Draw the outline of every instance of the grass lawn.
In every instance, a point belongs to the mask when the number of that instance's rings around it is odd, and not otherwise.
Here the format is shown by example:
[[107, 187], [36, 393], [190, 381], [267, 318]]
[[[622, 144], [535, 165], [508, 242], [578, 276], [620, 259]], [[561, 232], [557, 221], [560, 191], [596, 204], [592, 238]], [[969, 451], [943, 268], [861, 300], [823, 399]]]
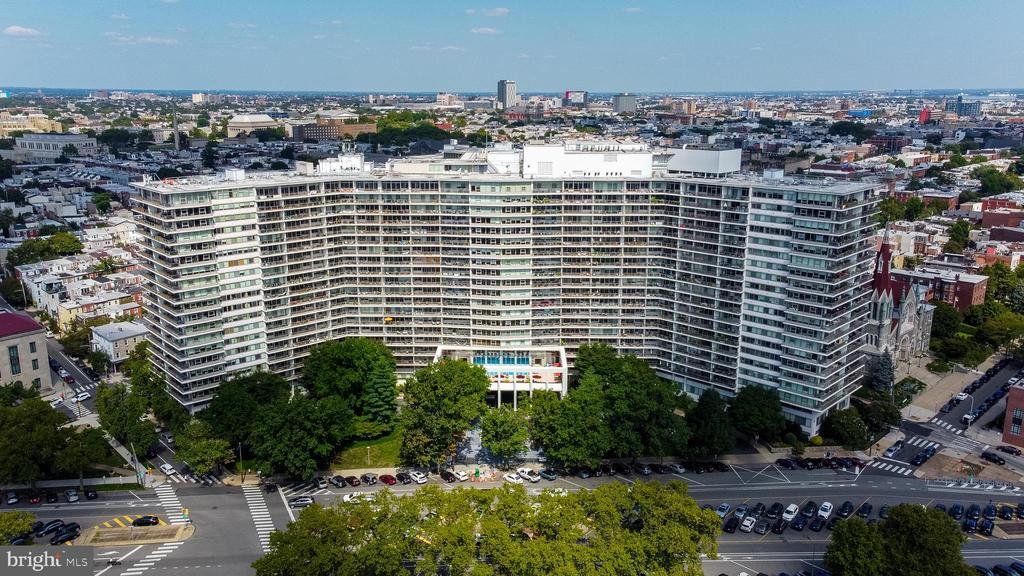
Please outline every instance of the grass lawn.
[[386, 436], [371, 440], [357, 440], [353, 445], [336, 456], [331, 467], [345, 469], [393, 467], [398, 466], [398, 457], [401, 440], [401, 432], [397, 429]]

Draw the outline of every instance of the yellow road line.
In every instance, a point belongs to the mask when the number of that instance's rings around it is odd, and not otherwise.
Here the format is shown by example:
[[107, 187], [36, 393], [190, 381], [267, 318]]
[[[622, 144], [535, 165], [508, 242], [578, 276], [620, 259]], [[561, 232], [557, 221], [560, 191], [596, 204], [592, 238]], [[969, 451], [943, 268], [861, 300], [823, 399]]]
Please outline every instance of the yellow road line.
[[112, 521], [120, 527], [126, 527], [124, 523], [118, 518], [114, 518]]

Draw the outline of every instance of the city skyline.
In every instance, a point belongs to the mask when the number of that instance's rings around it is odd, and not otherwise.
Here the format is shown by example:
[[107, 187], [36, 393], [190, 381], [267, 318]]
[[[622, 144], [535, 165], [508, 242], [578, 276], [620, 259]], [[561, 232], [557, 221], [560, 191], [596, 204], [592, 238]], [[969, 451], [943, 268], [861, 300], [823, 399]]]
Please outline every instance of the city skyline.
[[[900, 13], [885, 17], [890, 6], [875, 2], [848, 9], [817, 3], [794, 3], [781, 7], [734, 2], [723, 5], [677, 5], [665, 2], [541, 5], [533, 1], [510, 5], [453, 5], [426, 14], [407, 1], [370, 7], [311, 2], [300, 13], [270, 2], [228, 3], [201, 6], [189, 0], [155, 0], [146, 3], [94, 2], [41, 9], [39, 2], [0, 2], [0, 49], [9, 55], [3, 84], [17, 86], [222, 90], [484, 92], [499, 78], [516, 79], [521, 94], [581, 89], [593, 92], [693, 92], [954, 89], [1024, 86], [1024, 74], [1000, 64], [1024, 56], [1024, 42], [1013, 32], [1012, 23], [1024, 16], [1024, 6], [991, 0], [967, 7], [950, 2], [902, 4]], [[990, 38], [1000, 39], [997, 48], [964, 39], [962, 30], [982, 30]], [[62, 70], [59, 85], [53, 81], [52, 71]], [[954, 20], [944, 6], [958, 10]]]

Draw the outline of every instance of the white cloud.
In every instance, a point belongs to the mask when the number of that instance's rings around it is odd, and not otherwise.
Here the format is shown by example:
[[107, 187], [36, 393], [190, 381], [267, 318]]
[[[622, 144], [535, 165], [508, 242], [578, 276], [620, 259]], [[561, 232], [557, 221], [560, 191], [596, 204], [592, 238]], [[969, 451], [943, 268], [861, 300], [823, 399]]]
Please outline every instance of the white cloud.
[[115, 13], [110, 16], [111, 19], [120, 20], [129, 20], [130, 18], [127, 14], [123, 13]]
[[442, 52], [461, 52], [466, 51], [464, 47], [452, 45], [447, 46], [441, 46], [438, 50]]
[[748, 49], [751, 51], [763, 51], [763, 47], [759, 46], [755, 46]]
[[247, 22], [238, 22], [235, 21], [227, 23], [227, 27], [234, 29], [251, 29], [256, 27], [256, 24]]
[[330, 21], [330, 24], [337, 26], [343, 25], [344, 21], [340, 19], [334, 19]]
[[12, 25], [3, 29], [3, 34], [5, 35], [19, 37], [35, 37], [43, 35], [40, 31], [35, 29], [16, 25]]
[[174, 38], [154, 36], [135, 36], [127, 35], [116, 32], [108, 32], [104, 34], [115, 44], [122, 45], [173, 45], [178, 44], [178, 40]]
[[623, 10], [623, 11], [629, 13], [639, 13], [643, 10], [639, 7], [628, 7]]
[[470, 30], [473, 34], [489, 35], [498, 34], [501, 32], [499, 30], [491, 27], [475, 27]]
[[497, 7], [495, 8], [482, 10], [483, 14], [490, 17], [502, 17], [508, 15], [510, 11], [508, 8], [502, 7]]

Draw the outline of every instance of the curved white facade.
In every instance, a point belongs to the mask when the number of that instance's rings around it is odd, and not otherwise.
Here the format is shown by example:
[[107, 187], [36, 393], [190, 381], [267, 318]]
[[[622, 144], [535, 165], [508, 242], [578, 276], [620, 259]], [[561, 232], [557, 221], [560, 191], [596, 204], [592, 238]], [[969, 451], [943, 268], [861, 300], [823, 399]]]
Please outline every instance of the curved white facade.
[[[694, 395], [711, 386], [729, 395], [745, 384], [778, 387], [789, 416], [815, 432], [825, 411], [846, 406], [860, 374], [863, 326], [868, 310], [875, 190], [871, 184], [785, 181], [726, 174], [694, 176], [670, 171], [686, 164], [672, 151], [567, 149], [566, 154], [594, 154], [592, 171], [582, 158], [573, 157], [572, 177], [546, 176], [489, 172], [485, 151], [413, 159], [419, 168], [375, 170], [368, 166], [332, 174], [261, 173], [237, 178], [143, 183], [136, 207], [148, 284], [147, 313], [156, 364], [165, 374], [171, 390], [187, 406], [200, 408], [226, 374], [262, 367], [295, 379], [309, 348], [322, 341], [357, 335], [383, 339], [394, 353], [401, 373], [409, 373], [433, 360], [439, 350], [567, 350], [570, 362], [579, 344], [599, 341], [648, 360], [663, 375]], [[631, 176], [637, 163], [635, 154], [649, 162], [642, 176]], [[609, 164], [616, 156], [628, 156], [618, 174]], [[542, 150], [524, 154], [540, 163], [548, 153]], [[700, 165], [720, 165], [702, 156]]]

